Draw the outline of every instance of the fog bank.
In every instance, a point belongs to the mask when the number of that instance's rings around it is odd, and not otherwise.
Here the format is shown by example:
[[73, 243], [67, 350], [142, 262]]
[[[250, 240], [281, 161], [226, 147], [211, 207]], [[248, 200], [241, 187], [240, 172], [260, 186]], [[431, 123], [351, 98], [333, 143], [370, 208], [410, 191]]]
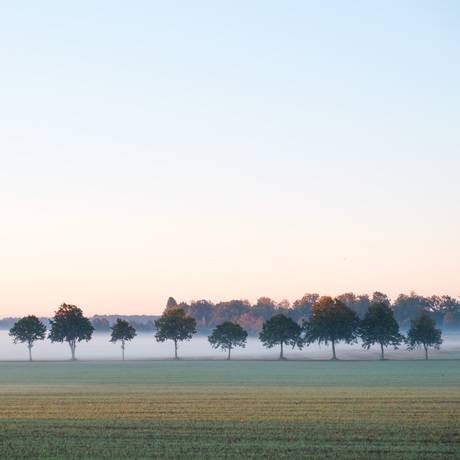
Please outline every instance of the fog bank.
[[[125, 360], [138, 360], [171, 359], [174, 355], [174, 345], [172, 341], [167, 341], [163, 343], [156, 342], [153, 333], [140, 333], [130, 342], [126, 342], [125, 353]], [[77, 360], [121, 360], [121, 348], [120, 343], [112, 344], [108, 333], [95, 333], [91, 341], [78, 343], [76, 351]], [[190, 342], [180, 342], [178, 352], [180, 359], [191, 359], [224, 360], [228, 355], [219, 349], [211, 348], [205, 336], [194, 336]], [[36, 342], [32, 350], [32, 356], [35, 361], [62, 360], [70, 360], [70, 349], [67, 343], [53, 343], [47, 339]], [[279, 359], [279, 346], [269, 349], [265, 348], [257, 338], [248, 338], [246, 348], [237, 348], [232, 351], [232, 359], [248, 360], [253, 359]], [[14, 344], [7, 331], [0, 331], [0, 361], [14, 361], [28, 360], [28, 350], [26, 344]], [[368, 350], [362, 348], [360, 344], [348, 345], [341, 343], [336, 346], [337, 358], [347, 360], [359, 359], [370, 360], [379, 360], [380, 350], [377, 345]], [[284, 352], [286, 358], [307, 360], [314, 359], [330, 359], [332, 354], [331, 347], [313, 344], [301, 350], [285, 347]], [[460, 359], [460, 336], [445, 336], [441, 350], [429, 349], [429, 358], [436, 359], [445, 358]], [[424, 356], [422, 348], [408, 352], [404, 345], [398, 351], [391, 348], [385, 349], [385, 358], [398, 360], [407, 359], [422, 359]]]

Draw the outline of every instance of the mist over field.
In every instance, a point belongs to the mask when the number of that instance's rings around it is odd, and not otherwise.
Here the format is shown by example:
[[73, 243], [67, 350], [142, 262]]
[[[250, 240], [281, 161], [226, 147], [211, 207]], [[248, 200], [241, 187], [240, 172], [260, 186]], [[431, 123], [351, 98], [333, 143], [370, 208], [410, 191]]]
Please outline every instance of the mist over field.
[[[125, 348], [125, 360], [137, 360], [170, 359], [174, 357], [174, 345], [172, 341], [167, 341], [163, 343], [156, 342], [153, 333], [140, 333], [131, 342], [127, 342]], [[77, 344], [76, 357], [80, 360], [121, 360], [121, 350], [120, 343], [113, 344], [109, 342], [111, 334], [105, 333], [95, 333], [89, 342], [81, 342]], [[188, 342], [180, 342], [178, 352], [179, 358], [187, 359], [226, 360], [227, 354], [219, 349], [211, 348], [206, 336], [195, 336]], [[279, 347], [266, 349], [256, 337], [249, 337], [245, 348], [236, 348], [231, 352], [232, 359], [239, 360], [261, 359], [276, 360], [279, 356]], [[53, 343], [47, 340], [36, 342], [32, 350], [32, 356], [35, 361], [46, 360], [70, 360], [70, 346], [66, 343]], [[15, 345], [7, 331], [0, 331], [0, 361], [15, 361], [28, 360], [28, 350], [26, 345], [19, 343]], [[338, 359], [349, 360], [357, 359], [368, 360], [378, 360], [380, 353], [379, 345], [372, 347], [368, 350], [362, 348], [360, 343], [349, 345], [340, 342], [336, 347]], [[313, 344], [300, 350], [286, 347], [284, 351], [286, 359], [312, 359], [327, 360], [331, 358], [331, 347], [322, 345]], [[429, 349], [429, 359], [460, 359], [460, 335], [455, 336], [445, 336], [440, 350]], [[385, 357], [390, 360], [415, 359], [423, 359], [423, 352], [421, 348], [410, 352], [403, 346], [396, 350], [390, 347], [385, 350]]]

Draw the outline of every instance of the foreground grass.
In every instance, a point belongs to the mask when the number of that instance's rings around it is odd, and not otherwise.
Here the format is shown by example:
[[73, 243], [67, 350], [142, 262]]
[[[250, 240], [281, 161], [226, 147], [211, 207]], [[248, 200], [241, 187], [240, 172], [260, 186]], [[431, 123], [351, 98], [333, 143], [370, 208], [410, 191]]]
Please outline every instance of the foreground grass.
[[460, 454], [460, 366], [456, 360], [424, 362], [216, 362], [183, 361], [76, 363], [0, 363], [0, 458], [48, 457], [59, 458], [301, 458], [458, 458]]

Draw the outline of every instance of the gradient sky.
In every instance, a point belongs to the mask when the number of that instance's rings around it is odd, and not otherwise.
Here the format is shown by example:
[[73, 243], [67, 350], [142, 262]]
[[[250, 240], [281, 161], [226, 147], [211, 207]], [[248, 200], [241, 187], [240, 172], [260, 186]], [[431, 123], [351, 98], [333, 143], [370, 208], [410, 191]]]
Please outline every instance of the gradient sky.
[[52, 315], [62, 302], [78, 305], [87, 314], [161, 314], [170, 295], [178, 301], [248, 299], [253, 303], [261, 296], [293, 301], [309, 291], [327, 295], [381, 291], [393, 299], [400, 293], [460, 295], [460, 247], [459, 177], [460, 167], [460, 3], [456, 1], [213, 1], [9, 1], [0, 1], [0, 316]]

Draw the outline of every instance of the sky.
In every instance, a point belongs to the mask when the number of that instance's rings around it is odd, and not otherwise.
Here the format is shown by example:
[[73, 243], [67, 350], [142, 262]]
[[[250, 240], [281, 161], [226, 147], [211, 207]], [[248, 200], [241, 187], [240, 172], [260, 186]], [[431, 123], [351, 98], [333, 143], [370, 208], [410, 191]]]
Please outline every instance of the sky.
[[386, 293], [393, 300], [401, 293], [460, 296], [459, 195], [460, 127], [460, 3], [454, 0], [308, 1], [103, 1], [0, 1], [0, 316], [52, 315], [63, 302], [80, 306], [85, 314], [161, 314], [170, 295], [179, 301], [247, 299], [252, 303], [262, 296], [293, 302], [309, 291], [322, 295]]

